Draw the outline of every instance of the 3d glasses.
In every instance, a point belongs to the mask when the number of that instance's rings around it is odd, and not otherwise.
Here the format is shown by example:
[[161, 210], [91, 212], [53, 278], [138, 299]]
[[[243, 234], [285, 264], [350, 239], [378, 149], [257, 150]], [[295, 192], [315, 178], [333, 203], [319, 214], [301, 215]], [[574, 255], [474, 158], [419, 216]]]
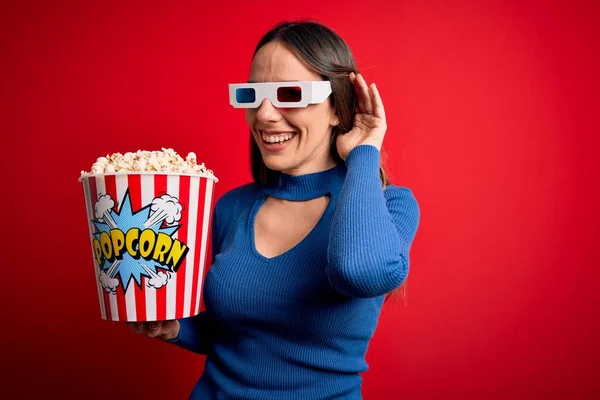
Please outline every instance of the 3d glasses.
[[306, 107], [310, 104], [316, 104], [323, 103], [332, 92], [330, 81], [289, 81], [287, 82], [247, 83], [235, 84], [229, 84], [229, 88], [230, 104], [236, 108], [258, 108], [266, 97], [269, 99], [273, 106], [281, 108], [297, 108]]

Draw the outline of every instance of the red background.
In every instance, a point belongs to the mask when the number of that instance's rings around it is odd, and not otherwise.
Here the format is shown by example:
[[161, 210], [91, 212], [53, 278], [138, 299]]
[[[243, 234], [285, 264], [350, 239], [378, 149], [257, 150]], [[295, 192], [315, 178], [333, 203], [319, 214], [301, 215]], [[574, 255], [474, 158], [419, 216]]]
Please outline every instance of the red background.
[[105, 153], [172, 147], [182, 154], [193, 151], [220, 177], [216, 196], [249, 180], [247, 133], [243, 113], [228, 107], [227, 83], [246, 80], [254, 45], [273, 24], [287, 18], [314, 17], [336, 29], [349, 43], [368, 82], [376, 81], [386, 106], [389, 127], [385, 145], [391, 156], [389, 166], [396, 184], [411, 186], [422, 207], [421, 225], [412, 251], [407, 304], [386, 305], [367, 357], [371, 368], [364, 380], [364, 399], [495, 398], [589, 398], [600, 396], [599, 359], [598, 277], [599, 199], [598, 189], [599, 33], [600, 4], [596, 1], [530, 2], [424, 2], [387, 1], [203, 2], [3, 2], [0, 10], [3, 179], [1, 378], [4, 394], [17, 398], [47, 395], [76, 398], [185, 398], [202, 371], [203, 358], [168, 344], [138, 336], [121, 324], [100, 321], [79, 174]]

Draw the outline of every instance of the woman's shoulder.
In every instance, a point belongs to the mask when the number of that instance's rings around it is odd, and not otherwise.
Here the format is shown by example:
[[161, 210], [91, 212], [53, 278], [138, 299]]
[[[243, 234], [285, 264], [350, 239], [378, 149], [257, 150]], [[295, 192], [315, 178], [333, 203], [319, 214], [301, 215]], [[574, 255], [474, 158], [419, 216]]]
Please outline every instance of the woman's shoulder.
[[416, 202], [416, 198], [412, 189], [406, 186], [399, 186], [391, 184], [387, 184], [384, 189], [384, 194], [387, 200], [388, 199], [396, 197], [400, 197], [413, 198]]
[[396, 209], [400, 208], [405, 212], [413, 214], [418, 218], [420, 211], [419, 204], [412, 189], [406, 186], [398, 186], [390, 184], [384, 188], [384, 196], [389, 207]]
[[218, 198], [215, 207], [215, 214], [222, 216], [230, 215], [236, 212], [236, 210], [242, 210], [244, 209], [262, 194], [262, 189], [255, 182], [251, 182], [233, 188], [228, 190]]
[[252, 199], [256, 197], [262, 191], [260, 187], [254, 182], [250, 182], [233, 188], [226, 191], [218, 200], [217, 204], [231, 205], [248, 198]]

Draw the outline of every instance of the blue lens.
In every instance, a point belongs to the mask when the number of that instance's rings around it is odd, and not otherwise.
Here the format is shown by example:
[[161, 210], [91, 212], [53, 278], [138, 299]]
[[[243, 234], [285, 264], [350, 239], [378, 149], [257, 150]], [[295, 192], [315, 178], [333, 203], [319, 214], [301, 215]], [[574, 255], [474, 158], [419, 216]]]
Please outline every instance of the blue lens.
[[256, 94], [254, 89], [252, 88], [240, 88], [236, 90], [236, 101], [239, 103], [245, 104], [250, 103], [254, 103], [256, 100]]

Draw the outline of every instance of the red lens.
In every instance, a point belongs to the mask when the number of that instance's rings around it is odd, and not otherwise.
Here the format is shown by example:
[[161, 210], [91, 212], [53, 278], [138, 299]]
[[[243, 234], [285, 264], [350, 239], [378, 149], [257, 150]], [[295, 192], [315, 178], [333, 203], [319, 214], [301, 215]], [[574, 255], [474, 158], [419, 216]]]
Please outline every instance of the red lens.
[[281, 87], [277, 89], [277, 99], [279, 102], [296, 103], [302, 101], [302, 91], [301, 87], [297, 86], [291, 86], [287, 87]]

